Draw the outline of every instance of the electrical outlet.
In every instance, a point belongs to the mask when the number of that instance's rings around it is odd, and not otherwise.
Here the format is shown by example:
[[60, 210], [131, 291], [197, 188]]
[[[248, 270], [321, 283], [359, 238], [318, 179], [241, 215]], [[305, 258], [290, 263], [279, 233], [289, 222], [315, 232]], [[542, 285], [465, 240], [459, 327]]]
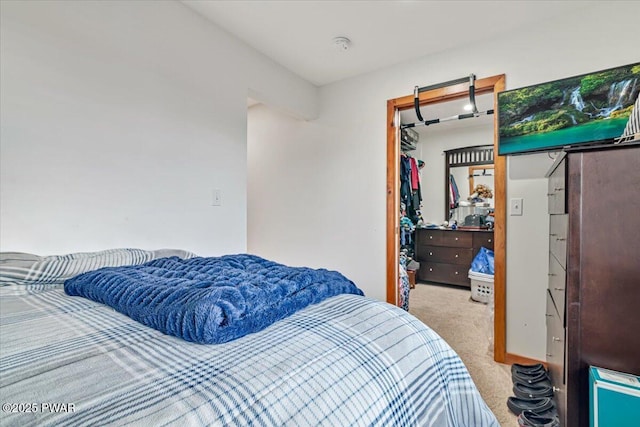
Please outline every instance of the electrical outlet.
[[510, 215], [513, 216], [519, 216], [523, 215], [523, 198], [513, 198], [511, 199], [510, 200]]

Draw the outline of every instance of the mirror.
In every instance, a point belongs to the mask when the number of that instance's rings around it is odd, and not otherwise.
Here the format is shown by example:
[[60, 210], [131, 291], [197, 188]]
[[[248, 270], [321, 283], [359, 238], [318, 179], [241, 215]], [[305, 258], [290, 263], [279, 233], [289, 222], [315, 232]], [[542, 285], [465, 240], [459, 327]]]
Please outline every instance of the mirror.
[[492, 228], [493, 222], [492, 214], [495, 206], [493, 191], [494, 185], [493, 146], [488, 145], [459, 148], [445, 151], [445, 218], [458, 227], [475, 229]]

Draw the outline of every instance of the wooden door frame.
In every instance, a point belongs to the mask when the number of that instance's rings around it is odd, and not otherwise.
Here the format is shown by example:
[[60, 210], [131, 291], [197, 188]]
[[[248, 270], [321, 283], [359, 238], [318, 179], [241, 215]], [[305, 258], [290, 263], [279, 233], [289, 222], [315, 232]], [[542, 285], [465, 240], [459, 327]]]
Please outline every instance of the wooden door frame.
[[[503, 363], [507, 360], [506, 345], [506, 156], [497, 156], [498, 146], [497, 93], [505, 89], [505, 74], [475, 80], [475, 94], [494, 93], [494, 162], [495, 208], [494, 241], [495, 272], [494, 277], [494, 361]], [[399, 173], [400, 151], [399, 127], [396, 127], [395, 118], [397, 112], [414, 107], [414, 94], [387, 100], [387, 200], [386, 245], [387, 249], [386, 264], [387, 275], [386, 280], [387, 302], [398, 305], [398, 274], [399, 234], [400, 184]], [[420, 105], [430, 104], [468, 97], [468, 83], [462, 83], [419, 93]]]

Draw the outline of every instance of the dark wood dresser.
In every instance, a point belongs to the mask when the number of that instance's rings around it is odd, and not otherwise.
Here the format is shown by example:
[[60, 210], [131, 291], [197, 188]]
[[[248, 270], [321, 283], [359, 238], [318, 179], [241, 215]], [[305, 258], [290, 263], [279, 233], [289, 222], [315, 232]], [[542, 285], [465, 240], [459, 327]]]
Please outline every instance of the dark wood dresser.
[[416, 229], [415, 260], [421, 264], [418, 273], [418, 279], [421, 281], [441, 283], [471, 287], [468, 273], [473, 259], [481, 247], [493, 250], [493, 232], [482, 230], [453, 230], [431, 229]]
[[588, 367], [592, 365], [624, 372], [640, 375], [640, 143], [625, 144], [565, 150], [559, 155], [548, 173], [548, 205], [550, 217], [549, 254], [549, 274], [546, 315], [547, 327], [547, 342], [546, 359], [549, 367], [562, 426], [589, 426], [589, 398]]

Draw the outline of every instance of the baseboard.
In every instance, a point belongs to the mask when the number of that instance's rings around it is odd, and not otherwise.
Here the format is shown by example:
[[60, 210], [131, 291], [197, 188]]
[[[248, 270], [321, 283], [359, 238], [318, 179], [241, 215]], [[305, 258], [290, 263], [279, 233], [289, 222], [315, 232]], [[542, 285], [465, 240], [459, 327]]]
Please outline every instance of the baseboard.
[[515, 363], [529, 365], [541, 363], [546, 367], [546, 362], [510, 353], [505, 353], [505, 363], [510, 365]]

